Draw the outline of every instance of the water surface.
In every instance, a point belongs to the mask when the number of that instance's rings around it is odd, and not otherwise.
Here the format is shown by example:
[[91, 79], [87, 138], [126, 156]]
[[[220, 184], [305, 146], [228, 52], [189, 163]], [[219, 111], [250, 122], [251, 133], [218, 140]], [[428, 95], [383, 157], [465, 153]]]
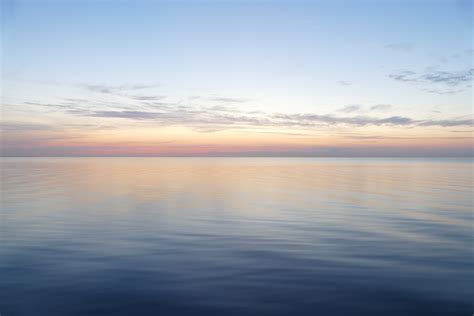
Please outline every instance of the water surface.
[[0, 264], [0, 315], [364, 315], [471, 315], [474, 311], [472, 301], [474, 296], [472, 195], [473, 165], [471, 160], [453, 159], [190, 158], [4, 158], [1, 162]]

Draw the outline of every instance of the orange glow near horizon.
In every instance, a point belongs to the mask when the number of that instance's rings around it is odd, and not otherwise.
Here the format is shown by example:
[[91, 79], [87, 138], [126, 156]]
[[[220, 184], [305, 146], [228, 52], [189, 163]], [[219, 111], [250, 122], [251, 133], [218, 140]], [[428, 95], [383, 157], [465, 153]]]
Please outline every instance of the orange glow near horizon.
[[[81, 132], [73, 131], [39, 131], [19, 134], [11, 132], [2, 134], [2, 150], [12, 150], [20, 153], [24, 150], [33, 151], [33, 155], [46, 155], [49, 151], [50, 155], [137, 156], [167, 156], [220, 155], [262, 155], [295, 154], [310, 155], [313, 151], [317, 156], [319, 151], [323, 150], [322, 155], [327, 155], [332, 152], [337, 155], [339, 150], [350, 149], [354, 151], [375, 150], [388, 151], [394, 154], [397, 149], [405, 151], [420, 150], [436, 150], [447, 151], [459, 149], [470, 150], [473, 146], [473, 140], [468, 133], [461, 136], [454, 136], [443, 131], [439, 132], [434, 132], [423, 130], [415, 132], [397, 131], [396, 133], [388, 128], [380, 128], [376, 136], [367, 136], [363, 133], [354, 134], [343, 133], [273, 130], [245, 131], [227, 130], [215, 132], [200, 132], [182, 128], [164, 128], [160, 129], [137, 128], [133, 129], [115, 129]], [[374, 135], [372, 130], [369, 135]]]

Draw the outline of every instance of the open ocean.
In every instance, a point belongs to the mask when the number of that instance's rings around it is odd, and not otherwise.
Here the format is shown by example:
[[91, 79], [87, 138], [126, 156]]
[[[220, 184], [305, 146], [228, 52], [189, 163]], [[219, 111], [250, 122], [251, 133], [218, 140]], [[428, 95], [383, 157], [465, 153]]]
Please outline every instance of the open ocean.
[[78, 315], [283, 315], [472, 315], [474, 309], [473, 192], [473, 159], [257, 158], [1, 158], [0, 264], [0, 316], [29, 315], [59, 316]]

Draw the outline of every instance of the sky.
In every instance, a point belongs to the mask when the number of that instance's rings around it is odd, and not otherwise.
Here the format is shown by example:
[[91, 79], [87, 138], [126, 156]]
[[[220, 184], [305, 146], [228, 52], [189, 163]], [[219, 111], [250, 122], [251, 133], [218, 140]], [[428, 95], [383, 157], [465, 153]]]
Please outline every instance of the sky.
[[471, 1], [444, 0], [330, 1], [267, 0], [163, 1], [73, 1], [25, 1], [3, 0], [1, 10], [1, 109], [0, 116], [0, 156], [473, 156], [473, 109], [472, 105], [473, 57], [473, 9]]

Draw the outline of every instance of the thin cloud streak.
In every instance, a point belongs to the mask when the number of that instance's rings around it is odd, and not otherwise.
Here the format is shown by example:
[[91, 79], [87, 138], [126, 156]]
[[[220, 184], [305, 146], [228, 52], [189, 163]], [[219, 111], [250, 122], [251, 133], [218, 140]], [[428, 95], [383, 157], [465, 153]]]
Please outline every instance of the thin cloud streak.
[[101, 93], [110, 94], [127, 91], [132, 91], [141, 90], [145, 89], [158, 87], [160, 85], [156, 84], [147, 85], [145, 84], [127, 84], [112, 86], [114, 85], [94, 84], [80, 84], [79, 87], [81, 87], [85, 89], [93, 92], [97, 92]]
[[389, 79], [390, 78], [398, 81], [407, 82], [435, 83], [441, 83], [445, 84], [449, 86], [457, 86], [464, 83], [471, 81], [474, 73], [474, 68], [464, 71], [453, 72], [445, 71], [433, 71], [420, 74], [413, 71], [402, 71], [388, 75]]
[[404, 116], [395, 115], [382, 117], [370, 115], [370, 112], [385, 112], [393, 107], [388, 104], [381, 104], [365, 107], [358, 105], [349, 105], [338, 110], [333, 114], [299, 113], [269, 113], [258, 111], [245, 111], [231, 106], [223, 105], [197, 106], [158, 102], [146, 102], [135, 105], [118, 103], [97, 105], [91, 100], [91, 102], [47, 104], [32, 102], [24, 103], [29, 105], [47, 107], [63, 113], [80, 117], [92, 117], [108, 119], [122, 119], [132, 121], [142, 121], [148, 124], [157, 123], [161, 126], [179, 125], [203, 132], [210, 132], [247, 127], [263, 129], [268, 127], [293, 128], [313, 130], [319, 127], [344, 126], [354, 127], [375, 126], [410, 127], [424, 126], [450, 127], [472, 126], [474, 121], [471, 117], [451, 118], [441, 120], [427, 119], [416, 119]]
[[190, 127], [203, 126], [210, 128], [217, 129], [226, 127], [239, 126], [280, 127], [298, 127], [307, 128], [316, 127], [322, 125], [376, 126], [388, 125], [393, 126], [438, 126], [443, 127], [466, 126], [472, 126], [474, 123], [473, 119], [422, 120], [416, 120], [408, 117], [400, 116], [393, 116], [380, 118], [369, 116], [357, 116], [349, 117], [329, 115], [307, 114], [266, 114], [258, 116], [250, 115], [244, 112], [239, 112], [231, 114], [225, 114], [219, 111], [212, 111], [208, 109], [202, 109], [193, 111], [184, 110], [172, 112], [118, 111], [95, 111], [87, 114], [85, 116], [107, 118], [117, 118], [133, 120], [148, 120], [155, 121], [169, 125], [182, 125]]
[[213, 98], [209, 98], [210, 101], [214, 101], [224, 103], [241, 103], [249, 101], [248, 99], [235, 98], [225, 97], [217, 97]]
[[341, 80], [337, 82], [339, 83], [339, 84], [343, 86], [348, 86], [352, 85], [352, 83], [348, 81]]
[[388, 110], [392, 108], [392, 105], [388, 104], [379, 104], [377, 105], [371, 106], [370, 109], [372, 111], [384, 111]]
[[339, 112], [350, 113], [357, 112], [361, 110], [363, 108], [359, 105], [348, 105], [338, 110]]
[[32, 123], [14, 122], [1, 122], [0, 125], [0, 131], [4, 132], [19, 131], [44, 131], [51, 130], [54, 128], [53, 127], [49, 125]]

